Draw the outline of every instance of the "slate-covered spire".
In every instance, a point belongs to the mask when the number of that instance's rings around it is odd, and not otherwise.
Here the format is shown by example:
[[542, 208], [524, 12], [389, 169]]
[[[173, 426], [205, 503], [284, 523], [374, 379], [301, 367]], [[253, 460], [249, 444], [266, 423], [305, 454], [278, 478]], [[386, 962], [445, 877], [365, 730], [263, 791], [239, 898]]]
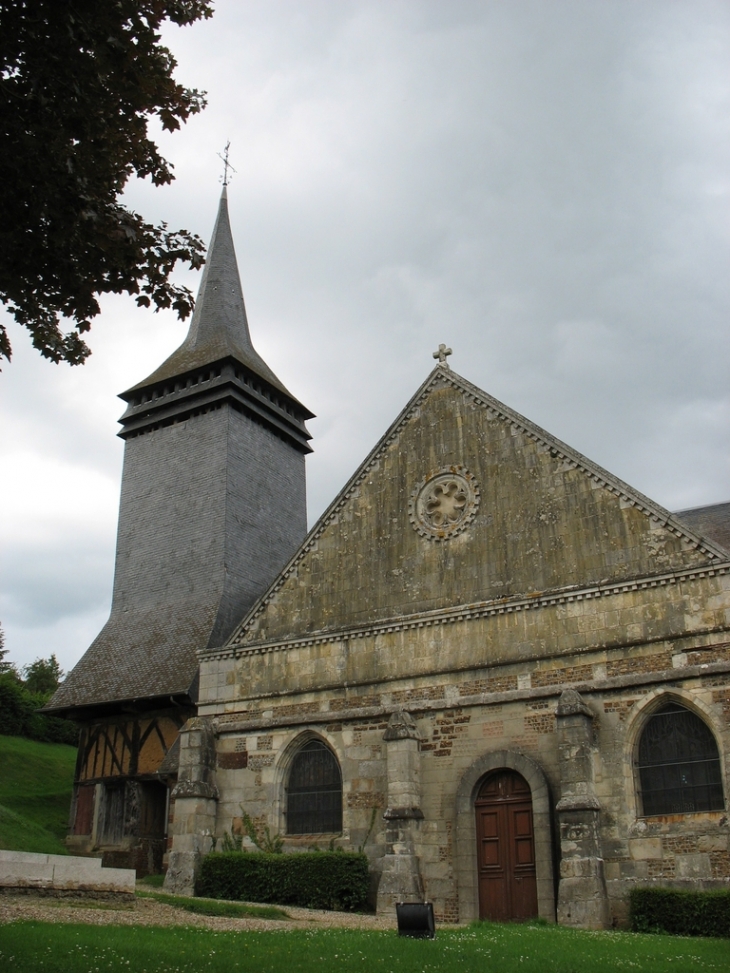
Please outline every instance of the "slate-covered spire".
[[193, 706], [197, 693], [198, 651], [223, 644], [237, 623], [278, 574], [306, 535], [305, 454], [310, 451], [305, 421], [313, 415], [286, 390], [253, 348], [239, 279], [224, 189], [189, 333], [180, 347], [149, 377], [120, 396], [129, 404], [120, 422], [125, 445], [112, 607], [108, 622], [52, 699], [50, 709], [88, 715], [149, 707]]
[[296, 400], [255, 350], [251, 339], [228, 213], [227, 189], [224, 185], [194, 312], [187, 336], [178, 349], [149, 376], [121, 395], [130, 406], [120, 421], [124, 427], [120, 434], [124, 439], [153, 423], [178, 421], [191, 407], [200, 408], [202, 396], [207, 406], [225, 391], [255, 412], [263, 417], [304, 451], [309, 451], [304, 421], [314, 416]]
[[229, 356], [236, 358], [283, 392], [287, 390], [255, 350], [251, 341], [242, 288], [235, 252], [228, 210], [227, 189], [224, 185], [193, 315], [188, 334], [182, 345], [153, 373], [134, 388], [138, 388], [173, 377]]

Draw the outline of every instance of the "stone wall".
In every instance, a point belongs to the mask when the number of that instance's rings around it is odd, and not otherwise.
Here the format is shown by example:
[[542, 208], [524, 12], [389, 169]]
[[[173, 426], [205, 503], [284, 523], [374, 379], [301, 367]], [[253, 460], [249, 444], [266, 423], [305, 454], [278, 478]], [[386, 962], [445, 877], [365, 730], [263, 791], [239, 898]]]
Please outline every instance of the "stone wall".
[[[343, 832], [334, 843], [350, 848], [364, 847], [379, 871], [388, 848], [388, 769], [386, 733], [391, 713], [407, 706], [418, 728], [422, 819], [412, 833], [426, 897], [433, 901], [439, 921], [468, 920], [478, 916], [474, 875], [476, 851], [457, 853], [458, 831], [473, 834], [473, 795], [464, 806], [459, 793], [475, 764], [486, 767], [491, 754], [507, 762], [523, 757], [536, 765], [545, 784], [545, 813], [536, 824], [536, 839], [545, 851], [543, 898], [547, 918], [554, 918], [561, 858], [556, 805], [572, 786], [561, 769], [557, 713], [562, 692], [577, 689], [591, 712], [589, 740], [583, 758], [590, 770], [595, 801], [596, 848], [607, 896], [607, 922], [625, 923], [628, 891], [636, 881], [689, 882], [697, 885], [728, 884], [730, 869], [728, 818], [724, 812], [645, 819], [637, 808], [634, 756], [643, 714], [660, 700], [676, 699], [699, 714], [713, 730], [721, 753], [729, 753], [730, 644], [704, 635], [625, 646], [621, 649], [584, 648], [583, 652], [436, 675], [363, 684], [356, 687], [224, 701], [237, 690], [227, 658], [219, 661], [227, 677], [220, 685], [219, 715], [213, 720], [217, 736], [216, 781], [221, 797], [216, 813], [215, 834], [241, 830], [242, 807], [257, 823], [285, 833], [285, 783], [292, 754], [312, 734], [324, 740], [338, 757], [343, 772]], [[331, 836], [287, 838], [290, 851], [316, 844], [326, 848]], [[469, 624], [449, 626], [448, 638], [456, 644], [470, 637]], [[417, 630], [410, 658], [420, 655], [416, 639], [427, 640], [429, 630]], [[204, 662], [202, 679], [210, 681], [217, 664]], [[291, 666], [301, 663], [302, 649], [293, 649]], [[372, 807], [378, 809], [375, 825], [368, 835]], [[726, 795], [730, 791], [724, 764]]]

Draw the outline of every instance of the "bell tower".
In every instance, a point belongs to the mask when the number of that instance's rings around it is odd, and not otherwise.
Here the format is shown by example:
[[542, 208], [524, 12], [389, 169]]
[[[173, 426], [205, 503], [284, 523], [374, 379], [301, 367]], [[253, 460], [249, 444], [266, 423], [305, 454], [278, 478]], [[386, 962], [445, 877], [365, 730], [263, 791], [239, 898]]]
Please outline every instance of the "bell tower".
[[[184, 343], [148, 377], [120, 395], [128, 407], [120, 421], [125, 447], [111, 617], [56, 694], [48, 708], [85, 723], [87, 751], [99, 720], [114, 722], [174, 708], [177, 724], [193, 713], [197, 696], [198, 650], [220, 645], [297, 549], [306, 533], [305, 454], [311, 451], [305, 421], [313, 416], [282, 383], [255, 350], [251, 340], [229, 220], [225, 185], [192, 320]], [[121, 751], [92, 767], [89, 753], [79, 755], [78, 784], [107, 783], [110, 778], [135, 779], [140, 773], [157, 774], [160, 768], [144, 762], [141, 751], [125, 757]], [[121, 733], [120, 749], [133, 747], [145, 732], [140, 726]], [[176, 734], [160, 731], [164, 759]]]

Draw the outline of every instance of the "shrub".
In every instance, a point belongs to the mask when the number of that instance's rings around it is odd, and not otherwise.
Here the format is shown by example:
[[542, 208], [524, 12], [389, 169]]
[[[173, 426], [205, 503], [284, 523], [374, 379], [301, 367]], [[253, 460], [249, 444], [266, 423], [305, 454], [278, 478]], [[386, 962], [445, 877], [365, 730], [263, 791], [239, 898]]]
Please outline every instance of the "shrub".
[[204, 858], [196, 891], [198, 895], [214, 898], [299, 906], [318, 909], [352, 911], [362, 909], [366, 906], [369, 883], [367, 855], [359, 853], [337, 852], [313, 852], [286, 854], [232, 852], [213, 853]]
[[632, 930], [640, 932], [663, 932], [676, 935], [730, 938], [730, 890], [696, 891], [655, 887], [640, 887], [632, 890], [630, 898]]

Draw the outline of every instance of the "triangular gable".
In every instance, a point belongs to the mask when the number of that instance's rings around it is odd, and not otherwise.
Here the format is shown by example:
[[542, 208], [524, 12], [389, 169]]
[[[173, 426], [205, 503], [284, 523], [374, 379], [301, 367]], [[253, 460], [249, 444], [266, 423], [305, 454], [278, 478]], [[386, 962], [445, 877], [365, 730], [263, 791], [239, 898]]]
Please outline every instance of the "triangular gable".
[[[229, 645], [292, 640], [323, 633], [365, 628], [399, 617], [440, 612], [465, 604], [539, 596], [547, 593], [682, 572], [728, 561], [725, 550], [696, 534], [672, 514], [449, 369], [438, 365], [310, 532], [299, 551], [229, 640]], [[442, 537], [424, 507], [424, 492], [439, 474], [448, 481], [451, 472], [464, 487], [456, 502], [468, 507], [462, 523]]]

